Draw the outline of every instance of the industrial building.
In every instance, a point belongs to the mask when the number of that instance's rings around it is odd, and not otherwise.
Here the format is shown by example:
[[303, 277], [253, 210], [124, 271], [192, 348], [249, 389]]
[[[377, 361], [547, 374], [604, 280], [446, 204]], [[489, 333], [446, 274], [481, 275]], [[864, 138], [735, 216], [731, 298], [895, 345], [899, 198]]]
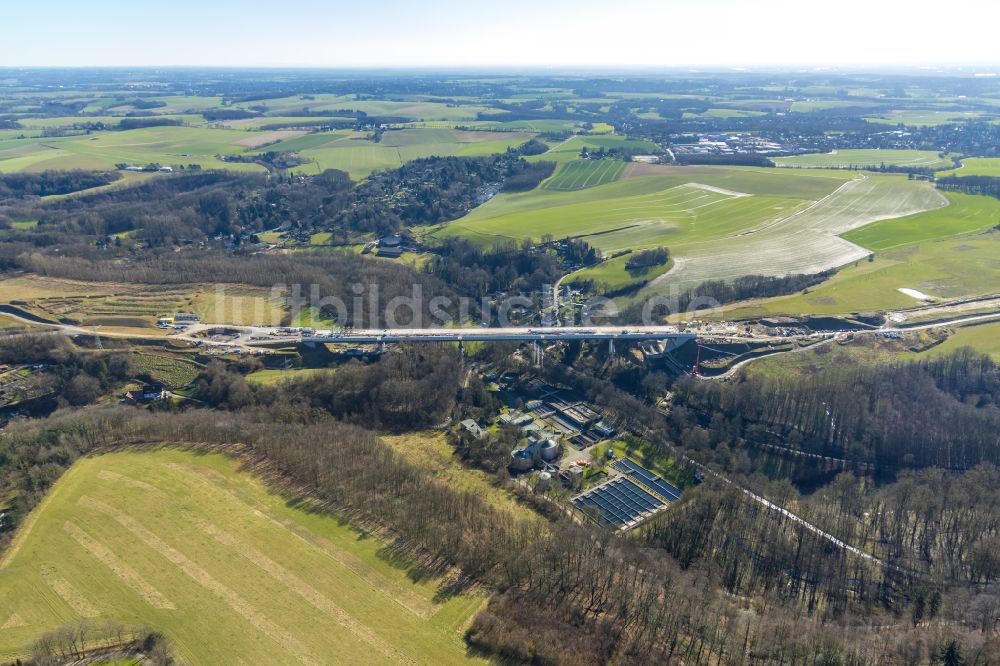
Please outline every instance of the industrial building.
[[561, 447], [554, 439], [535, 440], [522, 448], [516, 449], [511, 453], [512, 461], [510, 466], [512, 470], [521, 472], [533, 469], [538, 461], [543, 464], [555, 462], [561, 454]]

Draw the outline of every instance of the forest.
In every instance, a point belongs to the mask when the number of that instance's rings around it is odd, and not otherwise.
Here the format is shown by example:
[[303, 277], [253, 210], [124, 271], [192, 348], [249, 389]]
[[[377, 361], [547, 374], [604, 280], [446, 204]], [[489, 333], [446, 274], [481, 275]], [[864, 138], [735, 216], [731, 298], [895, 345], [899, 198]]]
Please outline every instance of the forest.
[[40, 197], [67, 194], [112, 183], [121, 177], [117, 173], [82, 171], [46, 171], [39, 173], [19, 173], [0, 176], [0, 201], [7, 199], [19, 199], [29, 197]]
[[470, 158], [426, 158], [412, 161], [397, 169], [378, 173], [357, 186], [342, 171], [331, 170], [309, 177], [196, 171], [158, 178], [132, 187], [108, 190], [43, 203], [24, 199], [30, 195], [65, 194], [107, 184], [120, 177], [116, 174], [78, 172], [0, 175], [0, 199], [17, 199], [0, 206], [0, 219], [38, 219], [38, 228], [30, 230], [7, 230], [1, 240], [47, 246], [57, 243], [64, 245], [92, 245], [93, 239], [128, 232], [147, 249], [165, 248], [221, 236], [237, 242], [251, 242], [251, 235], [284, 225], [313, 232], [332, 231], [335, 241], [347, 245], [356, 234], [391, 234], [415, 225], [435, 224], [462, 216], [500, 190], [530, 189], [553, 172], [553, 162], [526, 163], [516, 151], [484, 157]]
[[1000, 178], [988, 176], [949, 176], [936, 179], [936, 185], [939, 189], [949, 191], [954, 191], [991, 196], [995, 198], [1000, 198]]
[[[496, 409], [482, 387], [457, 381], [460, 364], [455, 351], [402, 350], [370, 364], [352, 362], [332, 375], [247, 391], [234, 370], [213, 365], [197, 390], [200, 398], [241, 418], [224, 420], [206, 408], [168, 414], [106, 406], [61, 412], [46, 420], [13, 424], [0, 456], [2, 489], [19, 488], [23, 503], [35, 500], [78, 454], [163, 440], [199, 442], [198, 447], [238, 454], [278, 487], [305, 489], [331, 511], [390, 536], [396, 556], [425, 571], [458, 565], [470, 583], [493, 590], [492, 600], [466, 633], [471, 644], [509, 658], [546, 664], [748, 661], [815, 661], [865, 664], [926, 661], [952, 642], [970, 659], [993, 660], [1000, 649], [992, 634], [992, 617], [1000, 598], [988, 583], [1000, 575], [1000, 562], [994, 556], [1000, 514], [992, 490], [999, 479], [992, 465], [980, 465], [963, 472], [932, 468], [900, 470], [880, 484], [847, 469], [811, 497], [801, 496], [794, 485], [746, 468], [720, 454], [725, 445], [736, 451], [736, 441], [712, 441], [741, 430], [712, 416], [711, 429], [698, 417], [710, 399], [752, 399], [750, 389], [699, 390], [681, 384], [670, 416], [647, 408], [627, 390], [629, 378], [602, 379], [582, 366], [553, 365], [546, 379], [574, 386], [615, 414], [650, 428], [652, 444], [668, 451], [681, 444], [687, 453], [839, 536], [873, 551], [878, 561], [856, 556], [711, 475], [672, 508], [626, 539], [549, 510], [541, 524], [500, 512], [474, 493], [439, 482], [431, 472], [408, 463], [370, 431], [421, 428], [445, 416], [477, 418]], [[995, 411], [996, 368], [968, 353], [908, 369], [894, 368], [868, 380], [880, 390], [917, 391], [915, 377], [926, 376], [957, 402], [976, 398]], [[475, 464], [489, 464], [489, 451], [505, 445], [503, 432], [480, 444], [486, 453], [464, 455]], [[948, 417], [953, 427], [967, 433], [980, 421], [961, 410]], [[832, 392], [838, 387], [819, 380], [819, 387]], [[29, 506], [11, 512], [15, 521]]]

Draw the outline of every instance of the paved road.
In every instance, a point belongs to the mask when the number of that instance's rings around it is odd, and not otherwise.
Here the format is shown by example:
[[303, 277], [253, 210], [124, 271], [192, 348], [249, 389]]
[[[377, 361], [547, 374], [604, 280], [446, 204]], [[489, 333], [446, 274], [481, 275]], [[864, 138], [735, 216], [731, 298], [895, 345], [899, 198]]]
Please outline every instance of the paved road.
[[[166, 334], [110, 331], [64, 324], [43, 325], [11, 314], [4, 315], [36, 328], [42, 326], [70, 335], [97, 335], [111, 338], [170, 339], [201, 343], [210, 347], [267, 353], [266, 345], [277, 343], [324, 343], [369, 344], [404, 342], [537, 341], [546, 342], [565, 340], [592, 340], [629, 341], [672, 340], [678, 345], [697, 338], [729, 342], [768, 343], [801, 341], [828, 342], [848, 333], [857, 336], [894, 332], [902, 333], [951, 327], [1000, 319], [999, 312], [962, 316], [946, 320], [911, 326], [887, 326], [877, 329], [827, 331], [784, 336], [746, 333], [742, 324], [727, 322], [713, 323], [696, 328], [663, 325], [653, 326], [592, 326], [554, 327], [354, 329], [308, 331], [284, 327], [211, 324], [195, 323], [181, 331]], [[745, 359], [715, 378], [727, 377], [744, 365], [756, 359]], [[210, 335], [211, 331], [231, 330], [231, 335]]]

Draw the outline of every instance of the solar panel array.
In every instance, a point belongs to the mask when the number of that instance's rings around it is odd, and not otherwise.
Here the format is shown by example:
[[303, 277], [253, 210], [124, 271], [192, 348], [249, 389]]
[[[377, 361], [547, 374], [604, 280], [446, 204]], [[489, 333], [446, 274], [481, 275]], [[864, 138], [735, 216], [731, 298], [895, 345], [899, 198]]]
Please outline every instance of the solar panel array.
[[620, 471], [652, 490], [671, 502], [676, 501], [680, 498], [681, 491], [654, 473], [636, 464], [630, 460], [623, 458], [616, 462], [614, 466]]
[[623, 457], [612, 466], [623, 474], [572, 499], [574, 505], [583, 511], [587, 506], [597, 509], [597, 519], [601, 524], [628, 527], [643, 516], [657, 511], [680, 498], [681, 491], [654, 473]]
[[573, 499], [573, 504], [582, 510], [590, 505], [599, 511], [598, 522], [607, 525], [625, 525], [634, 521], [644, 514], [662, 507], [664, 502], [645, 490], [625, 476], [621, 476]]

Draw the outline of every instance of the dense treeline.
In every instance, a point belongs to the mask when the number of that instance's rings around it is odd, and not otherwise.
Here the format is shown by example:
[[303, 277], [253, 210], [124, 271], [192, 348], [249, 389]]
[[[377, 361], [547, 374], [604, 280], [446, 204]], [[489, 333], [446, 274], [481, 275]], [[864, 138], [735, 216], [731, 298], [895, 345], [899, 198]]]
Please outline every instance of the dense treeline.
[[[787, 506], [834, 535], [908, 571], [925, 572], [939, 581], [983, 584], [1000, 579], [1000, 507], [992, 493], [1000, 479], [993, 463], [974, 460], [969, 471], [906, 468], [928, 463], [914, 453], [915, 446], [942, 458], [977, 441], [992, 442], [992, 457], [1000, 452], [997, 426], [1000, 373], [990, 359], [967, 350], [926, 362], [874, 368], [853, 367], [832, 378], [830, 371], [794, 380], [742, 379], [734, 384], [715, 384], [689, 378], [674, 384], [673, 404], [666, 417], [645, 401], [663, 393], [667, 378], [657, 372], [626, 366], [612, 367], [602, 378], [584, 370], [590, 363], [596, 371], [604, 366], [600, 359], [570, 358], [573, 367], [558, 364], [544, 371], [548, 381], [576, 389], [602, 409], [608, 421], [646, 434], [651, 447], [676, 459], [677, 448], [753, 488], [780, 506]], [[786, 520], [726, 486], [685, 492], [684, 509], [667, 513], [651, 534], [655, 544], [670, 551], [684, 566], [707, 559], [727, 573], [724, 584], [730, 592], [743, 595], [779, 595], [782, 604], [810, 608], [832, 604], [843, 611], [860, 598], [881, 598], [894, 605], [902, 603], [897, 594], [914, 595], [927, 579], [899, 580], [899, 572], [887, 571], [884, 579], [858, 572], [829, 541]], [[824, 445], [800, 424], [807, 422], [830, 431], [849, 433], [838, 449]], [[791, 427], [755, 418], [764, 405], [784, 404], [776, 412], [795, 421]], [[872, 439], [882, 443], [880, 464], [864, 462], [863, 452]], [[822, 478], [821, 490], [803, 498], [786, 479], [801, 480], [810, 489]], [[839, 470], [850, 470], [826, 485]]]
[[148, 116], [150, 117], [131, 117], [123, 118], [117, 125], [117, 129], [122, 130], [128, 130], [166, 126], [179, 126], [183, 124], [180, 120], [162, 117]]
[[[99, 255], [92, 257], [60, 257], [40, 253], [20, 254], [13, 260], [21, 269], [42, 275], [72, 279], [154, 285], [202, 284], [243, 284], [276, 290], [276, 297], [288, 296], [292, 307], [311, 306], [319, 308], [324, 316], [342, 325], [360, 328], [385, 326], [388, 316], [394, 316], [396, 325], [446, 323], [440, 319], [459, 319], [458, 294], [436, 276], [418, 273], [406, 265], [373, 261], [352, 252], [329, 252], [321, 254], [236, 256], [220, 252], [204, 252], [195, 254], [176, 253], [137, 259], [127, 263], [108, 261]], [[389, 307], [396, 297], [416, 299], [416, 313], [404, 305], [394, 310]], [[450, 299], [447, 304], [434, 304], [429, 301], [436, 295]], [[470, 316], [476, 316], [477, 303], [471, 303]]]
[[942, 190], [963, 192], [971, 194], [978, 194], [1000, 198], [1000, 178], [988, 176], [948, 176], [936, 179], [936, 186]]
[[211, 122], [225, 120], [235, 120], [253, 118], [261, 115], [255, 112], [237, 108], [217, 108], [203, 111], [201, 113], [205, 120]]
[[1000, 464], [1000, 370], [989, 358], [967, 350], [921, 362], [869, 366], [839, 364], [815, 376], [745, 377], [733, 384], [719, 385], [684, 379], [676, 387], [677, 406], [672, 420], [680, 431], [701, 419], [715, 425], [707, 431], [712, 445], [726, 444], [734, 449], [756, 444], [778, 445], [797, 451], [833, 457], [882, 468], [934, 467], [964, 471], [982, 463]]
[[[66, 199], [20, 211], [17, 216], [40, 220], [36, 233], [60, 232], [64, 243], [83, 241], [78, 237], [100, 237], [129, 232], [147, 248], [171, 246], [221, 235], [238, 238], [286, 223], [310, 226], [326, 220], [326, 211], [347, 205], [351, 183], [344, 172], [331, 171], [308, 179], [297, 179], [249, 174], [236, 175], [219, 172], [188, 173], [153, 179], [136, 186], [113, 189]], [[30, 240], [34, 234], [25, 234], [23, 239]]]
[[[980, 591], [961, 598], [971, 606], [955, 606], [947, 595], [939, 602], [925, 590], [920, 630], [925, 640], [914, 644], [909, 633], [913, 615], [905, 595], [907, 580], [895, 581], [859, 558], [826, 552], [803, 531], [774, 513], [743, 505], [739, 494], [721, 489], [693, 492], [638, 540], [620, 539], [600, 529], [559, 519], [544, 525], [518, 519], [471, 492], [441, 483], [429, 472], [413, 466], [367, 431], [315, 416], [310, 410], [242, 410], [238, 419], [220, 419], [210, 411], [198, 410], [183, 414], [158, 414], [119, 409], [63, 414], [41, 423], [18, 424], [3, 445], [29, 465], [47, 458], [161, 440], [199, 442], [198, 447], [238, 452], [273, 481], [310, 495], [323, 506], [390, 539], [397, 555], [424, 569], [440, 571], [458, 565], [468, 579], [495, 591], [495, 597], [467, 632], [472, 644], [504, 657], [543, 664], [717, 662], [813, 660], [873, 664], [885, 659], [926, 658], [948, 638], [993, 655], [998, 646], [969, 624], [967, 609], [996, 603], [995, 595]], [[711, 544], [726, 536], [726, 550], [742, 549], [741, 567], [762, 547], [773, 556], [759, 562], [756, 587], [728, 573]], [[842, 606], [832, 604], [834, 590], [824, 593], [830, 579], [824, 574], [797, 593], [780, 586], [799, 562], [805, 576], [842, 568], [851, 577], [851, 592], [836, 592]], [[738, 518], [711, 530], [685, 551], [672, 535], [702, 521], [687, 517], [713, 511], [724, 521], [731, 510]], [[766, 613], [745, 611], [740, 597], [724, 594], [726, 585], [735, 590], [756, 590], [770, 601]], [[844, 607], [881, 617], [870, 625], [853, 623]], [[802, 622], [811, 600], [816, 602], [813, 621]], [[676, 550], [683, 567], [666, 554]], [[801, 599], [787, 609], [779, 601]], [[761, 586], [766, 571], [776, 578]]]
[[500, 292], [535, 291], [547, 284], [554, 284], [564, 271], [562, 261], [557, 254], [536, 246], [530, 241], [525, 241], [519, 246], [513, 241], [497, 244], [489, 248], [484, 248], [465, 239], [449, 238], [435, 250], [435, 256], [424, 268], [425, 272], [435, 275], [470, 296], [483, 297]]
[[[27, 398], [50, 396], [57, 404], [78, 406], [92, 403], [138, 374], [128, 354], [119, 352], [93, 353], [80, 352], [62, 336], [28, 333], [0, 341], [0, 364], [34, 364], [44, 371], [33, 373], [20, 388], [20, 394]], [[10, 400], [13, 396], [8, 395], [5, 399]]]
[[[1000, 578], [1000, 501], [995, 490], [1000, 480], [1000, 469], [985, 463], [962, 474], [936, 469], [911, 470], [901, 473], [895, 482], [881, 486], [874, 485], [867, 479], [848, 472], [841, 474], [814, 495], [803, 500], [801, 513], [831, 533], [889, 561], [911, 570], [922, 572], [926, 580], [987, 586], [995, 584]], [[919, 616], [921, 608], [913, 608]]]
[[113, 172], [97, 172], [78, 170], [74, 171], [48, 171], [37, 173], [0, 174], [0, 200], [11, 198], [21, 198], [31, 196], [38, 197], [67, 194], [109, 184], [119, 179], [120, 175]]
[[663, 247], [655, 248], [644, 250], [631, 254], [626, 261], [625, 268], [629, 271], [641, 271], [656, 266], [666, 264], [669, 260], [669, 251]]
[[81, 619], [44, 634], [30, 646], [31, 666], [59, 666], [69, 663], [91, 663], [104, 660], [113, 655], [129, 654], [129, 658], [154, 666], [172, 666], [176, 662], [171, 654], [170, 645], [164, 636], [146, 627], [124, 625], [112, 620], [97, 622]]
[[353, 361], [339, 367], [335, 373], [291, 382], [280, 388], [248, 383], [238, 371], [220, 363], [211, 363], [195, 385], [195, 396], [208, 405], [231, 410], [261, 406], [270, 406], [279, 409], [324, 411], [342, 421], [379, 429], [402, 430], [427, 428], [447, 422], [459, 413], [470, 414], [478, 418], [496, 411], [496, 401], [476, 376], [466, 374], [460, 358], [453, 350], [425, 346], [403, 348], [397, 352], [385, 354], [378, 362], [371, 364]]
[[764, 167], [775, 167], [776, 165], [772, 160], [765, 156], [747, 153], [727, 154], [727, 155], [676, 153], [676, 160], [679, 164], [688, 165], [730, 165]]
[[522, 166], [508, 174], [504, 180], [503, 191], [520, 192], [532, 190], [544, 180], [552, 175], [556, 166], [556, 162], [546, 161], [538, 161], [534, 162], [524, 162]]
[[[424, 427], [441, 418], [492, 413], [491, 397], [473, 381], [465, 386], [455, 352], [422, 349], [387, 355], [375, 364], [349, 363], [331, 376], [260, 389], [247, 400], [234, 400], [237, 374], [216, 365], [209, 369], [198, 395], [240, 413], [240, 419], [220, 419], [208, 410], [169, 415], [113, 410], [12, 426], [0, 455], [3, 488], [19, 488], [11, 517], [16, 521], [76, 456], [101, 447], [166, 438], [242, 450], [286, 480], [320, 499], [339, 514], [385, 532], [399, 553], [432, 568], [455, 566], [498, 593], [468, 632], [473, 644], [512, 658], [571, 664], [607, 660], [650, 663], [682, 658], [689, 662], [738, 661], [752, 654], [764, 662], [810, 656], [870, 663], [917, 654], [926, 659], [944, 640], [958, 637], [966, 648], [997, 650], [979, 630], [984, 612], [1000, 606], [989, 589], [966, 591], [879, 566], [849, 553], [737, 490], [709, 481], [649, 525], [637, 543], [560, 520], [545, 527], [519, 522], [472, 495], [437, 482], [428, 472], [412, 467], [367, 432], [329, 419], [336, 417], [383, 428]], [[846, 474], [813, 501], [799, 498], [790, 484], [763, 484], [769, 499], [902, 566], [958, 574], [959, 579], [988, 581], [999, 575], [991, 549], [996, 536], [995, 500], [984, 497], [997, 473], [988, 468], [965, 474], [906, 478], [875, 492]], [[663, 382], [651, 375], [641, 380], [624, 369], [605, 380], [560, 364], [546, 371], [548, 380], [578, 388], [614, 422], [669, 434], [698, 456], [707, 448], [739, 445], [723, 439], [735, 426], [714, 417], [702, 425], [690, 397], [705, 395], [682, 383], [669, 418], [632, 395], [634, 383]], [[971, 356], [923, 365], [924, 371], [965, 402], [978, 403], [996, 394], [996, 369], [984, 364], [982, 376], [970, 371]], [[477, 451], [467, 442], [462, 455], [488, 467], [496, 451]], [[762, 599], [768, 611], [746, 615], [738, 611], [741, 598]], [[876, 632], [849, 619], [861, 611], [883, 628]], [[913, 643], [908, 627], [918, 627], [925, 641]], [[892, 627], [891, 642], [884, 642], [886, 624]], [[799, 613], [812, 614], [814, 622], [803, 623]]]
[[[812, 612], [821, 607], [832, 616], [840, 615], [855, 607], [876, 604], [903, 605], [895, 596], [909, 589], [906, 580], [890, 571], [880, 571], [864, 559], [853, 556], [793, 520], [782, 520], [778, 512], [751, 499], [738, 488], [715, 482], [687, 490], [682, 501], [645, 527], [643, 537], [650, 544], [669, 551], [684, 568], [708, 562], [720, 572], [719, 582], [728, 593], [742, 596], [771, 598], [783, 605]], [[792, 489], [776, 484], [769, 496], [776, 504], [785, 505]]]
[[472, 158], [449, 157], [417, 159], [393, 170], [374, 174], [354, 190], [351, 203], [333, 216], [331, 227], [384, 234], [397, 232], [408, 226], [431, 224], [457, 219], [485, 201], [501, 189], [529, 189], [551, 174], [554, 165], [550, 163], [529, 163], [519, 158], [515, 151], [506, 154]]
[[[807, 289], [826, 280], [833, 275], [835, 271], [825, 271], [815, 274], [798, 274], [782, 276], [748, 275], [726, 281], [718, 280], [706, 281], [680, 294], [669, 302], [661, 306], [656, 304], [652, 314], [668, 314], [672, 312], [688, 312], [713, 308], [730, 303], [756, 298], [763, 298], [794, 293]], [[624, 321], [642, 321], [644, 304], [640, 303], [624, 309], [620, 315]]]
[[[17, 239], [45, 245], [46, 234], [59, 232], [65, 245], [127, 232], [145, 248], [171, 247], [217, 237], [231, 238], [235, 244], [251, 241], [261, 231], [282, 227], [307, 235], [316, 231], [331, 231], [335, 243], [346, 244], [357, 234], [391, 234], [410, 226], [440, 223], [461, 217], [502, 189], [531, 189], [551, 174], [554, 164], [546, 162], [528, 163], [515, 150], [504, 154], [473, 158], [428, 158], [412, 161], [395, 170], [375, 174], [356, 187], [344, 172], [332, 170], [310, 177], [195, 171], [157, 178], [132, 187], [107, 190], [44, 204], [23, 203], [0, 209], [0, 213], [14, 219], [38, 219], [39, 229], [21, 232]], [[7, 176], [0, 179], [0, 197], [66, 193], [109, 182], [118, 176], [72, 172], [62, 175], [51, 174]], [[283, 154], [269, 153], [245, 159], [267, 161], [281, 158]]]

